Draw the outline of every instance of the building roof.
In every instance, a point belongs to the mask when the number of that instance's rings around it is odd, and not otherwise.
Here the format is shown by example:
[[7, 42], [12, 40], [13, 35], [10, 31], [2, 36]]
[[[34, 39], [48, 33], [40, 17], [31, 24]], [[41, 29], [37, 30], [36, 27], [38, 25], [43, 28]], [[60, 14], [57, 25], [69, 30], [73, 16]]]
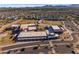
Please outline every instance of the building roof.
[[13, 24], [12, 27], [17, 27], [21, 25], [18, 24]]
[[56, 26], [52, 26], [53, 29], [56, 30], [54, 29], [59, 29], [60, 31], [60, 27]]
[[21, 28], [27, 28], [29, 26], [35, 26], [35, 24], [23, 24], [22, 23]]
[[42, 36], [46, 36], [46, 32], [44, 31], [35, 32], [31, 31], [32, 32], [21, 32], [18, 37], [31, 37]]
[[49, 25], [48, 30], [50, 33], [54, 32], [52, 27], [50, 26]]
[[36, 30], [37, 29], [36, 26], [32, 26], [34, 27], [28, 27], [28, 30]]
[[22, 23], [21, 28], [27, 28], [29, 26], [27, 24], [23, 24]]

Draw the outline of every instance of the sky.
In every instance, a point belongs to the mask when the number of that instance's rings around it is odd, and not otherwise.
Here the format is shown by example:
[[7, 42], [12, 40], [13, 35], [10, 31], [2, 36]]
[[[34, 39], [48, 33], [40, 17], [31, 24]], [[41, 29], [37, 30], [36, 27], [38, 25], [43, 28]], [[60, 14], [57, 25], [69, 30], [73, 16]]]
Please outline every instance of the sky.
[[70, 4], [0, 4], [0, 7], [32, 7], [41, 6], [50, 5], [57, 6], [55, 5], [60, 6], [58, 5], [66, 6]]

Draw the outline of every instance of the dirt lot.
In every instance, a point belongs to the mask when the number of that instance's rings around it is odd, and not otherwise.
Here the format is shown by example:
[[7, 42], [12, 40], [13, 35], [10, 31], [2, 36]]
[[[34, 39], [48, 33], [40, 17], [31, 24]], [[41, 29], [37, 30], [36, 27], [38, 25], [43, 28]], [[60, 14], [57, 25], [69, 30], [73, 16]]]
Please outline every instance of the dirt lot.
[[45, 24], [54, 25], [63, 25], [63, 21], [47, 21], [46, 19]]
[[25, 19], [20, 21], [16, 24], [25, 24], [36, 23], [38, 21], [34, 20], [27, 20]]
[[58, 45], [54, 47], [55, 50], [57, 54], [72, 54], [73, 49], [69, 47], [66, 46], [68, 45]]
[[0, 46], [4, 45], [11, 44], [13, 43], [12, 38], [9, 37], [11, 37], [10, 32], [7, 31], [1, 34], [0, 35]]
[[44, 54], [48, 54], [48, 52], [49, 50], [44, 47], [41, 47], [37, 49], [29, 48], [25, 49], [25, 51], [22, 51], [18, 54], [41, 54], [39, 53]]
[[[63, 25], [63, 21], [52, 21], [44, 20], [43, 24], [44, 22], [44, 24], [55, 25]], [[25, 24], [36, 23], [38, 21], [36, 20], [25, 20], [27, 19], [23, 20], [17, 23], [18, 24]]]

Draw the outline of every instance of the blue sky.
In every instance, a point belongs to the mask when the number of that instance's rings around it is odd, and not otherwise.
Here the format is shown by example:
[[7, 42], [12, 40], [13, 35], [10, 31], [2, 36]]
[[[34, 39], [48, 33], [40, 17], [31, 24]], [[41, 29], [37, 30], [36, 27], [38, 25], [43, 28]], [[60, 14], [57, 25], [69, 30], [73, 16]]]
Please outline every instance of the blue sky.
[[[36, 7], [36, 6], [53, 5], [53, 6], [56, 6], [56, 5], [62, 5], [64, 6], [67, 5], [67, 4], [0, 4], [0, 7]], [[68, 4], [69, 5], [69, 4]]]

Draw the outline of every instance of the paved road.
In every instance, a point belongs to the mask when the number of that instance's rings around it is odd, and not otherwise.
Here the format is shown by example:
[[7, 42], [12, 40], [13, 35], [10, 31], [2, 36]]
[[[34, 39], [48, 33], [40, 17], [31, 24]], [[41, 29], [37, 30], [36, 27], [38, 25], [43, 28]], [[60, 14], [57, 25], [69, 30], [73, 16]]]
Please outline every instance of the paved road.
[[8, 27], [21, 21], [22, 20], [19, 20], [15, 21], [11, 23], [9, 23], [5, 25], [0, 28], [0, 33], [4, 31], [4, 29]]
[[73, 24], [74, 23], [69, 20], [68, 20], [64, 22], [66, 27], [66, 28], [70, 29], [71, 27], [71, 29], [74, 33], [78, 33], [79, 31], [79, 29]]
[[50, 44], [46, 41], [44, 42], [37, 42], [33, 43], [35, 42], [29, 43], [25, 43], [17, 44], [9, 46], [6, 46], [2, 48], [3, 51], [16, 48], [22, 47], [35, 45], [44, 44]]
[[73, 23], [75, 27], [79, 30], [79, 25], [75, 23], [76, 22], [72, 20], [71, 22]]
[[[52, 43], [57, 44], [59, 43], [61, 45], [62, 44], [66, 44], [75, 43], [79, 40], [76, 38], [76, 34], [77, 36], [79, 33], [77, 32], [79, 32], [78, 28], [75, 27], [74, 24], [73, 25], [70, 21], [66, 21], [68, 22], [65, 22], [66, 27], [68, 27], [70, 24], [72, 29], [73, 27], [74, 30], [72, 34], [71, 34], [73, 38], [73, 40], [71, 41], [53, 41], [52, 39]], [[49, 44], [48, 41], [43, 42], [39, 41], [41, 42], [34, 42], [36, 43], [32, 42], [34, 43], [30, 42], [32, 43], [27, 43], [17, 44], [9, 46], [3, 47], [2, 49], [3, 51], [12, 49], [17, 48], [28, 46], [36, 45], [43, 44]], [[69, 24], [69, 25], [68, 26], [68, 24]]]
[[[22, 43], [22, 42], [18, 44], [15, 44], [10, 46], [6, 46], [2, 48], [3, 51], [15, 48], [23, 47], [28, 46], [34, 45], [45, 44], [49, 44], [49, 42], [47, 41], [42, 42], [40, 41], [41, 42], [36, 42], [26, 43]], [[52, 43], [61, 45], [62, 44], [68, 44], [77, 42], [77, 40], [76, 35], [78, 34], [74, 33], [72, 35], [74, 39], [71, 41], [64, 41], [66, 42], [62, 41], [55, 41], [51, 40], [52, 42]]]
[[66, 46], [68, 45], [58, 45], [54, 47], [55, 50], [57, 54], [72, 54], [73, 49], [69, 47]]
[[[37, 42], [33, 43], [35, 42], [27, 43], [15, 44], [16, 45], [7, 46], [2, 48], [3, 51], [12, 49], [17, 48], [29, 46], [36, 45], [42, 44], [40, 45], [45, 44], [49, 44], [49, 42], [47, 41], [43, 42], [39, 41], [41, 42]], [[72, 41], [68, 41], [64, 42], [60, 41], [53, 41], [55, 42], [51, 41], [53, 44], [60, 44], [58, 45], [64, 44], [64, 45], [77, 42], [76, 34], [77, 35], [75, 32], [74, 34], [72, 34], [74, 38], [74, 40]]]

